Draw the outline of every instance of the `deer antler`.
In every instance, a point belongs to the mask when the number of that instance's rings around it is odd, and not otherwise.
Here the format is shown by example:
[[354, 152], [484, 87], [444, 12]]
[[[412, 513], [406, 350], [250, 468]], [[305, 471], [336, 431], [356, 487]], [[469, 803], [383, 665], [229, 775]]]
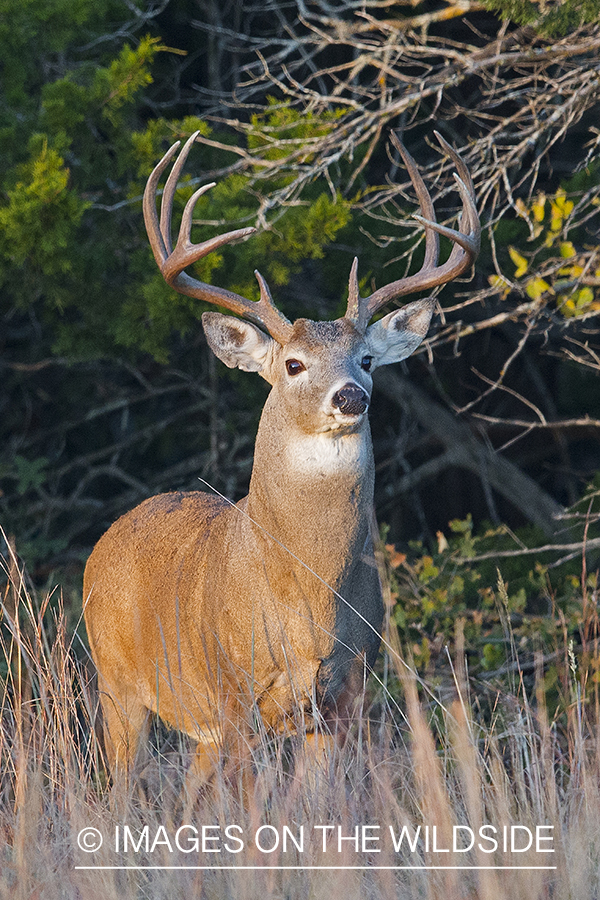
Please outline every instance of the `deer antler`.
[[279, 343], [284, 344], [289, 340], [293, 325], [274, 305], [267, 285], [260, 273], [254, 271], [260, 287], [260, 301], [253, 301], [229, 291], [206, 284], [184, 273], [186, 267], [226, 244], [255, 232], [256, 228], [248, 227], [228, 232], [198, 244], [192, 244], [191, 231], [193, 213], [196, 202], [214, 183], [204, 185], [196, 191], [188, 201], [185, 207], [176, 244], [173, 250], [171, 238], [171, 224], [173, 201], [177, 183], [191, 147], [200, 132], [195, 132], [186, 142], [170, 173], [165, 185], [161, 203], [160, 222], [157, 214], [155, 197], [158, 183], [162, 174], [172, 160], [180, 145], [179, 140], [166, 153], [150, 175], [144, 192], [143, 210], [146, 229], [155, 259], [166, 282], [180, 293], [223, 307], [254, 322], [265, 330]]
[[[359, 330], [364, 331], [372, 317], [392, 299], [411, 293], [444, 284], [458, 277], [474, 263], [480, 248], [481, 229], [475, 202], [474, 188], [468, 169], [459, 155], [438, 133], [434, 132], [443, 150], [454, 162], [458, 171], [454, 176], [463, 204], [459, 231], [437, 224], [432, 200], [414, 161], [395, 133], [391, 133], [391, 140], [402, 156], [419, 201], [421, 214], [413, 216], [425, 227], [426, 242], [424, 262], [419, 272], [385, 285], [366, 298], [361, 298], [359, 294], [357, 272], [357, 262], [355, 258], [350, 274], [348, 303], [346, 317], [355, 323]], [[454, 242], [450, 256], [444, 264], [438, 265], [440, 233]]]
[[[185, 207], [175, 248], [171, 240], [171, 223], [173, 202], [176, 186], [192, 145], [198, 136], [197, 131], [188, 139], [175, 162], [164, 187], [159, 221], [155, 199], [158, 181], [181, 145], [178, 141], [170, 148], [150, 175], [144, 192], [143, 209], [147, 232], [156, 261], [167, 283], [180, 293], [223, 307], [257, 324], [283, 345], [289, 341], [293, 327], [291, 323], [274, 304], [264, 278], [255, 270], [260, 289], [260, 301], [253, 301], [226, 290], [206, 284], [186, 274], [185, 268], [227, 243], [254, 233], [255, 229], [251, 227], [231, 231], [198, 244], [192, 244], [191, 237], [192, 218], [196, 202], [214, 183], [205, 184], [192, 195]], [[413, 216], [425, 227], [426, 242], [424, 262], [419, 272], [385, 285], [366, 298], [360, 298], [357, 272], [358, 260], [354, 260], [350, 275], [348, 304], [345, 317], [354, 323], [359, 330], [365, 331], [370, 319], [392, 299], [447, 283], [460, 275], [472, 265], [479, 251], [481, 231], [472, 181], [468, 169], [459, 154], [435, 131], [442, 149], [455, 163], [458, 173], [454, 175], [463, 204], [460, 231], [437, 224], [433, 203], [413, 159], [395, 134], [390, 135], [392, 142], [401, 154], [418, 197], [421, 214]], [[455, 243], [445, 264], [438, 265], [440, 233]]]

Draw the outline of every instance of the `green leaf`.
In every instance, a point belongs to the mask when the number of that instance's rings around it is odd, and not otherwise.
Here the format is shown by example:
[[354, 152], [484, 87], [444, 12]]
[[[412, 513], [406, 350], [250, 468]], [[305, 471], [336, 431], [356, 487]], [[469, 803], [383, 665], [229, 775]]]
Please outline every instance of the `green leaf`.
[[41, 457], [31, 460], [29, 460], [20, 455], [14, 455], [14, 462], [15, 473], [17, 480], [17, 491], [20, 495], [24, 495], [30, 488], [37, 488], [42, 486], [46, 479], [46, 471], [50, 461], [45, 457]]

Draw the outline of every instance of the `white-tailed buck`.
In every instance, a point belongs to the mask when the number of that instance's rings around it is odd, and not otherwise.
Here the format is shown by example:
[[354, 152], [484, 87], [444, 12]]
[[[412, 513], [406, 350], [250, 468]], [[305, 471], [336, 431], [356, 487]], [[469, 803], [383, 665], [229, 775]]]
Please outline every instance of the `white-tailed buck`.
[[[152, 713], [197, 741], [196, 767], [207, 778], [221, 752], [232, 753], [235, 742], [248, 742], [253, 719], [258, 713], [269, 730], [292, 733], [301, 716], [309, 736], [322, 730], [341, 731], [379, 649], [383, 610], [381, 591], [370, 534], [374, 481], [373, 452], [367, 415], [374, 369], [408, 357], [424, 339], [433, 314], [434, 299], [419, 299], [368, 325], [373, 316], [392, 299], [446, 283], [470, 268], [479, 250], [480, 229], [470, 176], [460, 157], [438, 136], [443, 149], [457, 167], [456, 181], [463, 205], [460, 232], [438, 225], [430, 197], [411, 157], [395, 137], [419, 200], [426, 236], [425, 259], [419, 272], [379, 288], [366, 299], [359, 296], [356, 259], [350, 272], [348, 308], [343, 318], [323, 323], [300, 318], [292, 324], [274, 305], [265, 282], [257, 272], [261, 300], [253, 301], [194, 279], [183, 271], [206, 254], [255, 230], [245, 227], [194, 245], [191, 241], [192, 215], [197, 198], [212, 185], [204, 185], [186, 204], [175, 249], [171, 240], [171, 213], [176, 186], [196, 134], [191, 137], [175, 163], [164, 188], [159, 221], [156, 208], [157, 183], [179, 147], [171, 147], [149, 178], [144, 197], [144, 217], [154, 256], [166, 281], [179, 292], [226, 309], [244, 318], [206, 311], [201, 318], [210, 348], [227, 366], [260, 373], [272, 386], [259, 423], [249, 494], [235, 505], [201, 491], [167, 493], [148, 499], [118, 520], [98, 542], [87, 564], [84, 582], [85, 617], [92, 654], [98, 671], [110, 766], [128, 766]], [[454, 242], [448, 261], [438, 266], [439, 233]]]

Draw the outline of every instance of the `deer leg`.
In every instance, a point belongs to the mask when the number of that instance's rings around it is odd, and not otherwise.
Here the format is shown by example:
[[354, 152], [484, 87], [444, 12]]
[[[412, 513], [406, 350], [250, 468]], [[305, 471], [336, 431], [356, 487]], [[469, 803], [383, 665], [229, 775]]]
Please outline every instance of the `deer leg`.
[[188, 777], [195, 782], [197, 786], [201, 786], [211, 780], [218, 767], [220, 758], [220, 748], [216, 741], [210, 740], [205, 741], [199, 741], [196, 747], [195, 753], [188, 771]]
[[302, 751], [307, 760], [312, 760], [317, 765], [327, 764], [333, 753], [337, 744], [337, 740], [335, 736], [321, 731], [315, 731], [306, 735], [306, 739]]
[[134, 695], [118, 692], [111, 689], [101, 695], [104, 740], [107, 762], [114, 780], [123, 772], [127, 777], [132, 769], [139, 749], [144, 750], [148, 737], [150, 712]]
[[318, 781], [326, 776], [333, 758], [337, 741], [336, 736], [319, 730], [307, 734], [303, 743], [296, 753], [295, 764], [295, 776], [298, 781], [310, 787], [312, 794], [318, 793]]
[[185, 775], [183, 786], [179, 796], [179, 802], [182, 813], [182, 821], [189, 821], [193, 815], [198, 794], [207, 787], [213, 779], [218, 767], [220, 758], [220, 747], [216, 741], [206, 739], [198, 742], [191, 762]]
[[184, 788], [186, 799], [186, 810], [193, 804], [197, 793], [209, 784], [217, 793], [220, 789], [221, 779], [214, 776], [220, 772], [225, 781], [233, 788], [237, 785], [240, 791], [240, 796], [249, 796], [254, 788], [253, 747], [253, 740], [242, 708], [236, 695], [231, 695], [223, 700], [223, 708], [218, 738], [214, 731], [212, 737], [207, 734], [197, 742], [195, 754], [187, 773]]
[[362, 714], [362, 706], [368, 670], [364, 654], [359, 654], [352, 661], [348, 667], [342, 688], [333, 697], [328, 695], [327, 685], [325, 681], [325, 693], [321, 710], [323, 718], [331, 733], [335, 735], [337, 744], [342, 745], [345, 741], [352, 724], [356, 722]]

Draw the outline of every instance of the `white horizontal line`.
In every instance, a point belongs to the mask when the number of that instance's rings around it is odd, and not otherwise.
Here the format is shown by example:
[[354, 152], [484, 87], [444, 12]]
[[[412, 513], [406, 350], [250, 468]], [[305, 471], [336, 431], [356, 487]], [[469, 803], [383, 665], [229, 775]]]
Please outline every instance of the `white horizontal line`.
[[556, 870], [558, 866], [472, 866], [466, 865], [446, 866], [424, 865], [374, 866], [365, 865], [349, 866], [301, 865], [297, 866], [289, 865], [252, 865], [230, 866], [206, 866], [180, 865], [174, 866], [162, 865], [116, 865], [112, 866], [90, 865], [88, 866], [75, 866], [75, 870], [228, 870], [332, 870], [428, 870], [520, 870], [524, 871], [539, 870]]

